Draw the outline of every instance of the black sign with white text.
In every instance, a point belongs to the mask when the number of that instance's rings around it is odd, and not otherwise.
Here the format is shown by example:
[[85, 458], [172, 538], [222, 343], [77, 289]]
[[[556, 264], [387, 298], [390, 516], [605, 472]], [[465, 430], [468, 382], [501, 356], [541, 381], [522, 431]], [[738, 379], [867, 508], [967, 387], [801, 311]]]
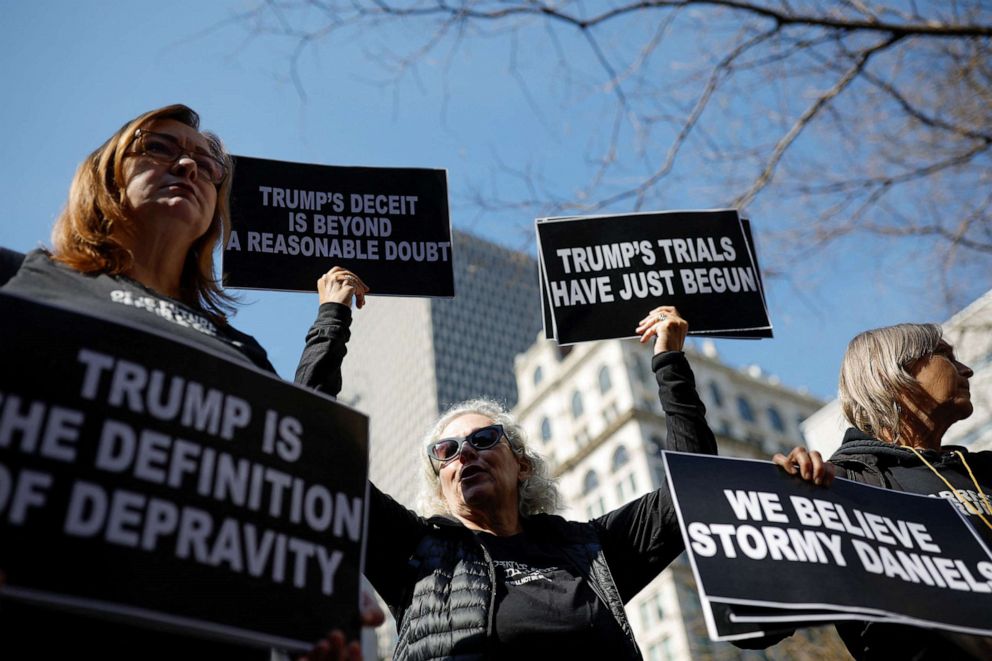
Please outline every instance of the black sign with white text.
[[[543, 269], [539, 269], [539, 287], [542, 294], [542, 310], [544, 329], [544, 338], [549, 339], [555, 339], [554, 321], [552, 317], [552, 309], [544, 276]], [[773, 337], [772, 329], [770, 327], [750, 330], [737, 330], [725, 336], [719, 333], [705, 333], [710, 337], [718, 338], [725, 337], [736, 339], [760, 339]], [[759, 264], [754, 249], [750, 223], [748, 219], [742, 218], [741, 223], [749, 253], [758, 275], [759, 289], [764, 299], [764, 293]], [[658, 305], [669, 303], [665, 297], [645, 302], [649, 305], [642, 314], [646, 314], [650, 309]], [[697, 334], [690, 322], [689, 335]]]
[[544, 301], [548, 304], [555, 338], [562, 344], [604, 339], [632, 337], [638, 323], [650, 309], [662, 303], [675, 306], [690, 323], [690, 334], [730, 337], [771, 336], [771, 327], [764, 302], [761, 280], [751, 246], [736, 210], [650, 213], [538, 220], [537, 225]]
[[[830, 488], [820, 488], [791, 477], [769, 462], [665, 452], [666, 471], [702, 600], [760, 607], [746, 612], [748, 621], [782, 625], [774, 610], [798, 609], [796, 620], [822, 620], [826, 611], [839, 611], [838, 619], [886, 620], [988, 636], [992, 634], [988, 613], [992, 612], [992, 557], [971, 526], [947, 500], [889, 490], [837, 479]], [[720, 638], [711, 626], [711, 637]]]
[[0, 293], [0, 344], [3, 348], [0, 393], [0, 564], [7, 577], [0, 596], [131, 620], [140, 624], [267, 647], [307, 650], [333, 626], [355, 633], [363, 536], [367, 457], [367, 418], [354, 410], [264, 372], [161, 335]]
[[317, 279], [333, 266], [345, 267], [359, 275], [370, 288], [370, 294], [387, 295], [449, 297], [454, 295], [451, 231], [448, 208], [446, 171], [427, 169], [350, 167], [303, 164], [236, 156], [231, 198], [231, 235], [225, 239], [223, 267], [225, 287], [315, 292]]

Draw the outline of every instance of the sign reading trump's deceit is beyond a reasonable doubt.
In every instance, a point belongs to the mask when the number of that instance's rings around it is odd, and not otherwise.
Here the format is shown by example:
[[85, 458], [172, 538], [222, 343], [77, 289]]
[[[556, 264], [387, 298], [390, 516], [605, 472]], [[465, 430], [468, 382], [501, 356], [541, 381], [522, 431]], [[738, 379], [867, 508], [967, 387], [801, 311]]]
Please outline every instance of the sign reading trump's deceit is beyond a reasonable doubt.
[[344, 405], [255, 369], [167, 337], [98, 318], [0, 293], [0, 346], [4, 347], [0, 385], [0, 566], [6, 574], [3, 597], [77, 609], [201, 635], [237, 638], [249, 644], [306, 650], [333, 625], [354, 632], [363, 533], [368, 419]]
[[445, 171], [428, 169], [349, 167], [301, 164], [237, 156], [232, 186], [231, 231], [224, 241], [224, 285], [233, 287], [314, 292], [317, 279], [333, 266], [342, 266], [360, 275], [373, 294], [450, 297], [454, 295], [451, 236]]

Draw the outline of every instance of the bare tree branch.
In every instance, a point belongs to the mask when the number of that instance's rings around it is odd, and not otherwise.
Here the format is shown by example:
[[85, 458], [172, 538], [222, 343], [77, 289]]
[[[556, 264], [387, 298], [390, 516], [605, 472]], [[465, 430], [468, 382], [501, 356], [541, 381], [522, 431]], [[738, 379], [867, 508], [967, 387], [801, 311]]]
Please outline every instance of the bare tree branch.
[[[468, 187], [467, 205], [479, 212], [518, 218], [563, 212], [643, 209], [691, 204], [748, 206], [751, 216], [782, 219], [754, 226], [771, 252], [768, 269], [783, 272], [797, 255], [811, 256], [860, 233], [929, 252], [943, 282], [963, 280], [976, 263], [991, 268], [992, 212], [986, 194], [992, 187], [992, 10], [987, 0], [885, 3], [874, 0], [618, 0], [610, 4], [562, 0], [258, 0], [255, 8], [235, 15], [253, 38], [272, 37], [288, 42], [288, 76], [304, 98], [303, 53], [322, 41], [357, 36], [370, 61], [388, 72], [398, 100], [401, 81], [413, 80], [440, 108], [442, 118], [461, 101], [447, 86], [447, 72], [472, 65], [459, 55], [480, 40], [505, 46], [509, 76], [553, 147], [520, 156], [520, 145], [499, 145], [499, 151], [517, 153], [510, 163], [493, 149], [492, 172], [499, 185]], [[579, 140], [566, 132], [573, 112], [597, 126]], [[441, 84], [420, 79], [430, 69], [442, 71]]]

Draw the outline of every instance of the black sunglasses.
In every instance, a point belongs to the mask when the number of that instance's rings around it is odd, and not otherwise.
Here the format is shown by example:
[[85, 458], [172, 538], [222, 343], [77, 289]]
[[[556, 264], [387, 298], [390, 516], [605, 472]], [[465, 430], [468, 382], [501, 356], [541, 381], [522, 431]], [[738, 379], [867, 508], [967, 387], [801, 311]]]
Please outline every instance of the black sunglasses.
[[503, 425], [495, 424], [477, 430], [462, 438], [450, 438], [437, 440], [428, 447], [428, 453], [431, 458], [443, 464], [456, 458], [460, 454], [465, 443], [470, 444], [476, 451], [490, 449], [497, 445], [504, 436]]

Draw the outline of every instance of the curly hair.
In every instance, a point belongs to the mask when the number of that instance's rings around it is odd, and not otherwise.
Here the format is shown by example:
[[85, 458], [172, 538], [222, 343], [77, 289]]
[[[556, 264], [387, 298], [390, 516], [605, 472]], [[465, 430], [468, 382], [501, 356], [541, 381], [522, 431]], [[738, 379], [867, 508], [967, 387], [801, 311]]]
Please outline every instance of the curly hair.
[[[126, 123], [80, 164], [72, 181], [66, 206], [57, 219], [52, 232], [53, 258], [84, 273], [123, 274], [132, 266], [134, 256], [115, 238], [118, 228], [126, 228], [131, 221], [125, 195], [123, 158], [137, 130], [157, 120], [174, 120], [199, 131], [199, 116], [193, 109], [181, 104], [174, 104], [144, 113]], [[229, 196], [232, 178], [229, 174], [218, 187], [217, 200], [211, 225], [207, 232], [196, 240], [187, 254], [180, 280], [180, 298], [184, 303], [201, 310], [222, 323], [232, 311], [234, 298], [224, 292], [215, 278], [213, 254], [219, 240], [228, 233], [229, 225]], [[224, 161], [230, 174], [233, 164], [220, 139], [212, 133], [201, 131], [214, 155]]]
[[919, 382], [908, 372], [908, 367], [916, 361], [933, 355], [942, 338], [942, 328], [936, 324], [912, 324], [906, 323], [867, 331], [853, 338], [849, 344], [842, 363], [839, 384], [839, 394], [844, 416], [851, 424], [862, 431], [887, 440], [896, 440], [900, 427], [901, 400], [904, 394], [915, 393], [920, 389]]
[[518, 507], [520, 514], [525, 516], [540, 513], [554, 513], [560, 509], [561, 503], [556, 480], [551, 476], [548, 463], [540, 454], [529, 448], [524, 430], [510, 415], [503, 406], [492, 400], [479, 398], [457, 403], [444, 412], [424, 438], [420, 451], [422, 466], [418, 507], [424, 516], [441, 515], [448, 516], [452, 514], [441, 492], [440, 479], [425, 449], [439, 439], [442, 432], [452, 420], [467, 414], [478, 414], [488, 418], [495, 424], [501, 424], [512, 449], [524, 458], [531, 470], [530, 476], [520, 483], [518, 491]]

